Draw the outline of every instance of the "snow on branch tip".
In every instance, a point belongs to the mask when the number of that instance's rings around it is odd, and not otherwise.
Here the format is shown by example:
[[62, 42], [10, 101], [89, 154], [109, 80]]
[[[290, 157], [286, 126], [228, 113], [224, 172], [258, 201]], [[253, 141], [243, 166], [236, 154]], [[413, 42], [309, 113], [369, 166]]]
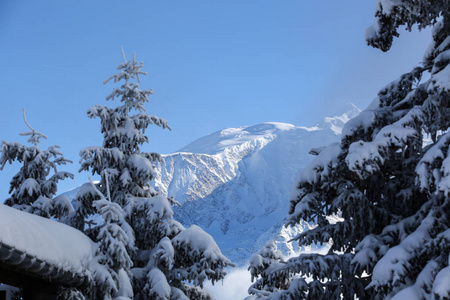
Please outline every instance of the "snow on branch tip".
[[39, 139], [41, 138], [48, 139], [47, 136], [42, 133], [36, 131], [28, 122], [26, 118], [25, 109], [24, 107], [23, 112], [23, 116], [25, 124], [31, 129], [31, 131], [23, 133], [20, 133], [21, 136], [26, 136], [30, 135], [30, 137], [27, 141], [31, 143], [35, 146], [40, 142]]

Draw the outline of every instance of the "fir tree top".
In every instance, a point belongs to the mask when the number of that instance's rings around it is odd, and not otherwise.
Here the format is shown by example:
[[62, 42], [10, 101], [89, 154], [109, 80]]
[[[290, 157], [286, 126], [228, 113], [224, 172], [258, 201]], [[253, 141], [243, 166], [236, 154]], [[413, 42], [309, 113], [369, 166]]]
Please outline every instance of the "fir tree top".
[[[19, 171], [12, 179], [10, 183], [10, 191], [11, 197], [6, 200], [4, 204], [32, 213], [47, 217], [53, 216], [60, 218], [66, 215], [73, 210], [71, 203], [67, 198], [62, 197], [52, 198], [57, 193], [57, 182], [66, 178], [73, 178], [73, 174], [62, 171], [58, 171], [58, 165], [63, 165], [73, 162], [64, 158], [57, 145], [51, 146], [46, 150], [41, 150], [38, 146], [41, 138], [48, 139], [45, 135], [35, 130], [27, 121], [24, 108], [23, 113], [24, 121], [31, 131], [19, 134], [23, 136], [30, 136], [28, 140], [33, 146], [28, 147], [16, 142], [10, 142], [2, 141], [1, 145], [0, 170], [2, 170], [7, 163], [11, 164], [14, 160], [24, 164]], [[55, 174], [47, 178], [52, 171]]]
[[48, 139], [47, 136], [41, 133], [36, 131], [28, 122], [26, 118], [25, 109], [24, 107], [23, 111], [23, 115], [24, 121], [31, 131], [23, 133], [20, 133], [21, 136], [26, 136], [30, 135], [30, 137], [27, 141], [34, 145], [35, 147], [40, 142], [39, 139], [41, 138]]
[[127, 115], [127, 113], [134, 109], [140, 112], [145, 111], [144, 104], [149, 101], [148, 96], [154, 93], [152, 89], [142, 90], [138, 90], [139, 84], [133, 83], [129, 83], [130, 79], [137, 79], [138, 83], [140, 83], [139, 75], [147, 75], [147, 73], [140, 70], [143, 66], [143, 62], [137, 62], [133, 53], [133, 60], [127, 60], [122, 47], [122, 52], [125, 62], [119, 65], [117, 68], [120, 72], [113, 75], [104, 81], [104, 85], [112, 79], [114, 79], [114, 83], [124, 80], [124, 84], [118, 89], [113, 89], [113, 92], [105, 100], [113, 100], [117, 96], [123, 104], [120, 110], [122, 114]]

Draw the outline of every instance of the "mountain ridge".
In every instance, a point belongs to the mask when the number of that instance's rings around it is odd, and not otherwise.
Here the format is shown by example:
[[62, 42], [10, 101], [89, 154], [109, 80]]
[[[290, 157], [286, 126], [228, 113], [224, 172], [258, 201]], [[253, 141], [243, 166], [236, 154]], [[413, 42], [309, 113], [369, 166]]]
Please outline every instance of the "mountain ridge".
[[267, 122], [249, 126], [223, 129], [196, 140], [174, 153], [162, 155], [166, 163], [156, 165], [153, 186], [164, 195], [174, 196], [183, 206], [174, 208], [175, 218], [186, 226], [196, 224], [202, 227], [214, 237], [225, 255], [239, 264], [245, 262], [261, 246], [261, 236], [276, 238], [282, 233], [285, 238], [279, 239], [280, 246], [287, 255], [293, 249], [287, 243], [289, 233], [293, 236], [300, 232], [303, 228], [292, 228], [286, 231], [282, 227], [282, 219], [288, 215], [289, 195], [299, 172], [313, 158], [308, 153], [311, 148], [324, 146], [337, 141], [345, 123], [361, 111], [355, 107], [350, 111], [339, 116], [326, 118], [315, 126], [311, 127], [295, 126], [291, 124], [276, 122]]

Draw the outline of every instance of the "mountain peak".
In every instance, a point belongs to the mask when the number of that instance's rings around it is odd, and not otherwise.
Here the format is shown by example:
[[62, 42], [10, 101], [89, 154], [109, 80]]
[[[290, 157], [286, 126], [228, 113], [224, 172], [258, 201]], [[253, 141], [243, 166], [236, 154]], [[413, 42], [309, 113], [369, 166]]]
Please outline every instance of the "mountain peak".
[[351, 108], [346, 112], [340, 115], [332, 117], [326, 117], [316, 126], [322, 129], [330, 128], [335, 134], [340, 135], [342, 132], [344, 125], [351, 119], [357, 116], [361, 111], [357, 106], [352, 103], [350, 103]]
[[350, 109], [346, 112], [340, 115], [332, 117], [326, 117], [319, 123], [315, 126], [311, 127], [296, 126], [291, 124], [279, 122], [266, 122], [254, 125], [232, 128], [228, 128], [221, 130], [215, 132], [196, 140], [176, 152], [199, 153], [212, 155], [217, 154], [234, 147], [238, 147], [246, 143], [254, 143], [259, 141], [265, 143], [274, 139], [280, 133], [293, 130], [315, 131], [319, 130], [330, 129], [337, 135], [341, 134], [343, 127], [345, 123], [359, 114], [361, 110], [350, 102]]
[[223, 151], [228, 148], [235, 146], [239, 146], [247, 142], [251, 142], [262, 139], [267, 140], [271, 140], [278, 132], [291, 130], [297, 128], [297, 127], [291, 124], [278, 122], [266, 122], [255, 125], [233, 128], [228, 128], [218, 131], [196, 140], [178, 151], [176, 152], [202, 153], [212, 155]]

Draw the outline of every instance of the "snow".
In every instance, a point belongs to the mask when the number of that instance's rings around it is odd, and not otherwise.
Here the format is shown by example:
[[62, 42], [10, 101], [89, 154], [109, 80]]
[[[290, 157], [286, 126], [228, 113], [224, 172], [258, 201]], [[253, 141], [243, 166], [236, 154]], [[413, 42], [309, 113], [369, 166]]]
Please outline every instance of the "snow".
[[242, 146], [260, 140], [272, 140], [275, 136], [276, 132], [294, 130], [296, 127], [290, 124], [277, 122], [267, 122], [256, 125], [236, 128], [230, 128], [218, 131], [195, 141], [176, 152], [199, 153], [213, 155], [224, 151], [224, 150]]
[[378, 36], [378, 28], [377, 24], [372, 24], [372, 25], [368, 27], [365, 31], [365, 40], [367, 40], [367, 41], [376, 39]]
[[40, 210], [46, 217], [46, 215], [50, 215], [50, 212], [53, 207], [52, 204], [52, 200], [48, 198], [43, 196], [39, 196], [38, 198], [32, 205], [33, 208], [36, 209]]
[[[329, 175], [329, 166], [338, 163], [338, 156], [341, 152], [340, 143], [332, 143], [322, 150], [316, 158], [302, 170], [297, 179], [297, 182], [307, 182], [312, 184], [317, 182], [321, 180]], [[292, 190], [294, 194], [291, 194], [291, 199], [296, 196], [296, 187]]]
[[138, 154], [133, 154], [128, 158], [127, 163], [130, 168], [135, 169], [140, 173], [144, 174], [144, 176], [148, 174], [153, 174], [153, 166], [151, 162], [146, 158]]
[[261, 139], [271, 140], [282, 132], [296, 130], [308, 131], [309, 132], [318, 131], [326, 129], [330, 129], [336, 134], [340, 134], [345, 123], [356, 116], [362, 111], [351, 103], [351, 109], [347, 112], [341, 115], [332, 117], [325, 117], [320, 123], [315, 126], [310, 127], [300, 126], [295, 126], [291, 124], [276, 122], [267, 122], [251, 126], [247, 126], [235, 128], [229, 128], [221, 130], [199, 139], [193, 142], [176, 152], [196, 153], [200, 153], [212, 155], [217, 154], [227, 149], [238, 147], [250, 142]]
[[283, 236], [282, 221], [288, 211], [290, 194], [298, 173], [315, 157], [308, 153], [311, 148], [317, 149], [339, 140], [338, 132], [344, 127], [343, 122], [359, 113], [359, 109], [351, 106], [351, 110], [339, 116], [326, 118], [313, 127], [305, 127], [282, 123], [270, 122], [250, 126], [224, 129], [197, 140], [173, 154], [163, 155], [165, 164], [156, 163], [154, 183], [155, 188], [164, 195], [171, 196], [181, 203], [183, 207], [173, 207], [174, 218], [187, 227], [195, 223], [212, 235], [226, 257], [240, 265], [244, 264], [249, 257], [264, 245], [267, 240], [280, 236], [280, 249], [290, 254], [298, 248], [286, 242], [291, 239]]
[[[444, 156], [444, 151], [448, 146], [450, 142], [450, 133], [444, 133], [439, 139], [423, 156], [417, 165], [415, 172], [418, 175], [417, 180], [422, 190], [429, 189], [430, 184], [436, 185], [438, 189], [448, 194], [450, 191], [450, 184], [449, 180], [450, 170], [450, 158]], [[435, 168], [435, 161], [442, 160], [442, 168]]]
[[[410, 300], [417, 299], [426, 299], [430, 296], [424, 293], [424, 286], [428, 291], [432, 285], [434, 277], [436, 271], [439, 267], [439, 265], [435, 260], [431, 260], [420, 273], [415, 283], [411, 286], [407, 287], [396, 294], [391, 300], [401, 300], [406, 299]], [[448, 284], [445, 285], [448, 286]]]
[[248, 270], [248, 264], [243, 267], [238, 269], [227, 269], [227, 274], [222, 282], [218, 282], [213, 285], [209, 282], [205, 282], [205, 288], [212, 292], [215, 300], [245, 299], [248, 294], [248, 287], [252, 284], [250, 272]]
[[168, 284], [165, 276], [158, 268], [154, 268], [148, 273], [147, 277], [149, 278], [150, 282], [150, 294], [156, 299], [170, 299], [171, 292], [171, 288], [169, 284]]
[[321, 124], [319, 124], [318, 128], [330, 128], [336, 135], [340, 135], [341, 134], [346, 123], [355, 118], [361, 113], [361, 110], [353, 104], [351, 103], [350, 102], [351, 110], [341, 115], [332, 117], [325, 117]]
[[87, 269], [96, 249], [95, 245], [89, 238], [79, 231], [61, 223], [17, 210], [1, 204], [0, 207], [0, 242], [30, 255], [44, 260], [61, 268], [77, 273], [82, 273]]
[[381, 9], [382, 8], [383, 13], [387, 15], [391, 14], [395, 6], [398, 6], [402, 4], [402, 1], [400, 0], [377, 0], [377, 8]]
[[21, 197], [25, 196], [27, 195], [32, 196], [36, 194], [40, 193], [40, 186], [38, 182], [34, 179], [32, 178], [28, 178], [24, 180], [20, 187], [20, 190], [18, 196]]
[[[298, 128], [287, 131], [277, 132], [275, 137], [260, 138], [241, 145], [231, 146], [214, 155], [190, 153], [178, 153], [164, 156], [166, 164], [157, 166], [155, 174], [155, 187], [165, 195], [175, 196], [176, 200], [184, 205], [180, 208], [174, 207], [175, 218], [187, 226], [194, 224], [200, 225], [212, 234], [222, 249], [227, 249], [226, 257], [232, 256], [232, 262], [247, 256], [258, 248], [251, 248], [259, 236], [284, 217], [287, 210], [289, 193], [298, 172], [312, 156], [307, 153], [310, 147], [319, 146], [337, 139], [333, 132], [323, 130], [310, 133]], [[279, 182], [276, 187], [272, 182]], [[219, 205], [223, 210], [216, 210]]]
[[356, 253], [351, 263], [357, 266], [355, 267], [364, 270], [368, 270], [368, 266], [372, 263], [377, 261], [378, 259], [377, 257], [385, 254], [389, 248], [388, 246], [384, 245], [381, 239], [376, 236], [372, 235], [368, 235], [360, 242], [356, 248]]
[[444, 69], [433, 75], [431, 79], [431, 83], [428, 88], [428, 91], [438, 90], [442, 93], [450, 91], [450, 64], [447, 64], [447, 65]]
[[173, 287], [171, 287], [171, 299], [176, 300], [189, 300], [189, 299], [180, 289]]
[[366, 109], [361, 112], [356, 116], [347, 122], [344, 126], [342, 130], [342, 136], [348, 136], [352, 135], [355, 130], [362, 129], [366, 131], [370, 128], [375, 120], [375, 113], [379, 107], [379, 100], [377, 96]]
[[432, 31], [432, 35], [435, 36], [438, 34], [438, 33], [444, 26], [443, 20], [439, 21], [433, 26]]
[[412, 287], [408, 287], [402, 290], [393, 297], [392, 296], [391, 300], [406, 300], [404, 299], [413, 300], [419, 300], [424, 299], [422, 291], [423, 291], [422, 288], [414, 286], [410, 286]]
[[171, 240], [167, 237], [165, 237], [159, 241], [158, 245], [154, 254], [154, 257], [158, 258], [159, 260], [164, 262], [165, 265], [169, 267], [170, 270], [173, 266], [173, 262], [175, 253]]
[[120, 179], [121, 185], [125, 187], [126, 186], [132, 182], [132, 179], [128, 169], [125, 168], [122, 172], [122, 173], [119, 179]]
[[450, 36], [446, 37], [444, 41], [437, 47], [435, 51], [439, 53], [440, 52], [442, 52], [450, 47]]
[[111, 156], [115, 161], [123, 161], [125, 156], [124, 155], [117, 147], [113, 147], [115, 148], [108, 149]]
[[421, 224], [414, 232], [410, 234], [398, 245], [389, 249], [385, 255], [378, 261], [373, 270], [372, 282], [369, 285], [369, 287], [376, 285], [387, 285], [389, 284], [396, 285], [398, 280], [402, 280], [406, 274], [409, 267], [409, 261], [414, 255], [415, 251], [420, 251], [423, 247], [426, 240], [430, 238], [429, 233], [432, 229], [434, 225], [433, 211], [431, 211], [427, 217], [423, 220]]
[[[122, 269], [120, 269], [118, 273], [119, 283], [119, 287], [118, 296], [128, 300], [133, 298], [133, 289], [128, 274]], [[117, 299], [117, 298], [118, 297], [114, 298]]]
[[127, 136], [130, 140], [137, 139], [141, 139], [143, 136], [143, 134], [139, 129], [135, 128], [135, 125], [131, 118], [126, 118], [124, 121], [123, 127], [120, 127], [116, 128], [117, 132], [113, 133], [119, 136], [123, 137]]
[[354, 172], [362, 178], [371, 174], [379, 169], [380, 165], [384, 165], [384, 159], [381, 153], [388, 147], [393, 146], [402, 147], [409, 138], [414, 138], [418, 136], [417, 132], [411, 125], [414, 119], [418, 119], [423, 118], [423, 113], [420, 108], [416, 107], [409, 111], [406, 115], [398, 121], [390, 125], [385, 126], [380, 130], [372, 141], [361, 141], [353, 142], [350, 146], [346, 158], [346, 162], [350, 170]]
[[445, 65], [446, 62], [450, 60], [450, 49], [449, 49], [438, 54], [434, 61], [434, 65], [432, 70], [431, 73], [433, 74], [437, 73], [442, 65]]
[[167, 197], [161, 195], [157, 195], [157, 196], [146, 198], [130, 197], [130, 201], [134, 202], [137, 210], [148, 211], [147, 217], [149, 221], [154, 222], [172, 217], [173, 213], [172, 208], [171, 210], [171, 205], [167, 199]]
[[435, 50], [436, 44], [436, 43], [433, 39], [425, 51], [424, 55], [423, 56], [423, 60], [424, 62], [430, 60], [434, 59], [433, 58], [432, 56]]
[[[244, 127], [223, 130], [195, 142], [182, 150], [190, 149], [191, 153], [181, 152], [164, 156], [166, 164], [160, 165], [161, 169], [155, 170], [157, 184], [161, 190], [184, 204], [180, 210], [176, 206], [172, 209], [184, 212], [184, 218], [174, 217], [190, 228], [179, 233], [173, 240], [173, 248], [167, 240], [162, 240], [153, 254], [163, 263], [170, 266], [174, 248], [182, 247], [187, 251], [198, 253], [204, 252], [216, 259], [223, 258], [218, 246], [227, 251], [226, 255], [234, 262], [236, 257], [240, 263], [249, 258], [249, 254], [260, 248], [262, 240], [267, 241], [267, 237], [280, 236], [279, 242], [285, 251], [292, 255], [299, 249], [294, 245], [288, 245], [289, 238], [297, 234], [302, 229], [283, 230], [278, 222], [286, 215], [290, 191], [298, 172], [314, 157], [307, 153], [313, 147], [318, 148], [338, 140], [344, 122], [348, 120], [350, 114], [328, 118], [315, 127], [305, 127], [273, 122]], [[144, 200], [136, 197], [132, 200], [139, 205], [153, 205], [154, 218], [161, 218], [165, 215], [172, 212], [167, 202], [158, 196]], [[168, 290], [167, 282], [158, 279], [158, 269], [152, 269], [149, 274], [152, 278], [151, 290], [157, 294], [174, 296], [175, 289]], [[141, 163], [138, 156], [128, 163], [130, 167], [148, 169], [147, 161]], [[228, 276], [224, 279], [225, 288], [222, 298], [227, 300], [226, 295], [235, 295], [236, 288], [228, 286]], [[248, 287], [250, 283], [236, 277], [231, 280], [233, 285], [239, 282]], [[125, 182], [131, 178], [124, 171], [117, 179]], [[195, 216], [200, 216], [206, 222], [195, 222]], [[194, 223], [200, 223], [205, 231], [194, 225], [188, 226]], [[205, 230], [214, 235], [215, 242]], [[243, 299], [231, 297], [227, 299]], [[219, 281], [214, 286], [220, 286]], [[243, 289], [243, 296], [247, 292]]]
[[204, 256], [201, 260], [210, 260], [214, 262], [222, 260], [228, 262], [229, 265], [233, 265], [227, 258], [223, 256], [218, 246], [214, 240], [211, 235], [202, 230], [198, 225], [192, 225], [186, 229], [181, 232], [174, 238], [172, 240], [173, 245], [187, 249], [192, 256], [197, 257], [201, 255]]
[[[309, 194], [302, 198], [302, 201], [298, 202], [295, 207], [294, 211], [291, 216], [291, 218], [295, 218], [296, 219], [301, 218], [301, 216], [311, 208], [316, 206], [317, 205], [317, 201], [316, 197], [313, 197], [316, 195]], [[296, 191], [299, 190], [294, 188], [291, 194], [292, 198], [290, 199], [294, 199], [298, 198], [300, 191]]]
[[435, 295], [440, 296], [435, 298], [442, 299], [448, 299], [450, 296], [450, 289], [449, 285], [450, 281], [450, 266], [448, 266], [444, 268], [436, 275], [435, 280], [433, 286], [432, 294]]
[[67, 196], [63, 195], [59, 195], [53, 199], [53, 206], [55, 209], [66, 210], [67, 210], [67, 213], [70, 213], [74, 211], [74, 209], [69, 198]]

